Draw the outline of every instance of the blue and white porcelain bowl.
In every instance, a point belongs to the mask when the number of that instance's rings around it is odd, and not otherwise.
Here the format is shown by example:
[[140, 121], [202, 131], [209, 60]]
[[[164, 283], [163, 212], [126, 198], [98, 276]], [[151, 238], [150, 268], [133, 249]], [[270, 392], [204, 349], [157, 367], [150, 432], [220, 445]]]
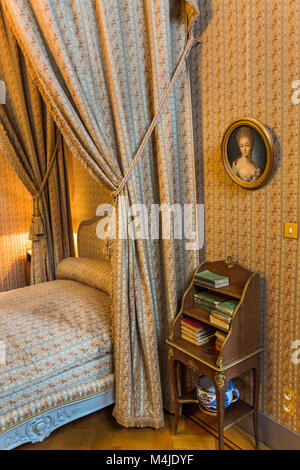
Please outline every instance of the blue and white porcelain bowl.
[[[196, 382], [196, 390], [200, 408], [209, 413], [216, 414], [217, 408], [215, 389], [214, 384], [208, 377], [204, 376], [199, 376]], [[230, 404], [235, 402], [239, 399], [240, 395], [238, 389], [234, 387], [233, 381], [232, 383], [231, 379], [225, 393], [225, 408], [227, 408]]]

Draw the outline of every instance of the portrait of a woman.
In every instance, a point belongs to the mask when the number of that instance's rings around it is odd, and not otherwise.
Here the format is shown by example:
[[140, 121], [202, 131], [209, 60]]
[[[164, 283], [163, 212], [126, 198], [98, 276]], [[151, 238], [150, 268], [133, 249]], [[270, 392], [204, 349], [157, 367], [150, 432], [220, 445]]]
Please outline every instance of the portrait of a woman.
[[254, 143], [254, 136], [252, 130], [248, 127], [244, 126], [239, 128], [236, 134], [236, 141], [238, 145], [240, 151], [240, 155], [233, 161], [232, 165], [232, 169], [235, 175], [236, 175], [244, 181], [249, 182], [257, 180], [261, 175], [261, 169], [257, 165], [252, 159], [252, 154]]
[[231, 179], [240, 186], [246, 189], [257, 189], [266, 183], [270, 177], [274, 168], [275, 161], [274, 157], [275, 153], [273, 138], [268, 128], [258, 121], [252, 118], [246, 117], [234, 120], [226, 129], [222, 139], [221, 148], [222, 159], [225, 170]]

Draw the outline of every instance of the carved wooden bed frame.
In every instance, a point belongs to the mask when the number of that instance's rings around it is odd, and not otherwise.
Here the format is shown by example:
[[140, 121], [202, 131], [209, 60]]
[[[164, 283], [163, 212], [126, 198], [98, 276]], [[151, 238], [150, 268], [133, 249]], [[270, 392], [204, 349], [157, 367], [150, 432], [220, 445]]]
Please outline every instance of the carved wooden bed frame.
[[[29, 442], [35, 443], [43, 441], [54, 430], [70, 422], [99, 410], [114, 403], [114, 390], [110, 389], [98, 394], [80, 399], [73, 402], [64, 404], [48, 410], [18, 424], [4, 433], [0, 434], [0, 450], [9, 450]], [[78, 228], [78, 236], [77, 240], [78, 246], [78, 252], [80, 256], [98, 259], [103, 258], [104, 240], [99, 240], [96, 236], [96, 226], [101, 217], [94, 217], [94, 219], [83, 221]]]

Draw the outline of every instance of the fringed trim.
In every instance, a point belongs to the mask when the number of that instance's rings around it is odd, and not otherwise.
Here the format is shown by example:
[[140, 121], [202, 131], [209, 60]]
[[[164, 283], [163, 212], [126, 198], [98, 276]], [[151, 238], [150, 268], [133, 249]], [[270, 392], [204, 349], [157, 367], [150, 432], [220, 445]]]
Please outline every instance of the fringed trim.
[[112, 255], [111, 260], [113, 272], [113, 281], [112, 304], [112, 340], [115, 345], [116, 342], [116, 334], [117, 336], [116, 327], [116, 315], [117, 289], [116, 290], [118, 275], [118, 268], [117, 263], [118, 251], [119, 229], [119, 217], [118, 212], [119, 208], [118, 199], [119, 198], [113, 199], [115, 207], [115, 215], [116, 219], [115, 224], [115, 238], [111, 246], [112, 250], [111, 255]]
[[20, 35], [7, 7], [6, 3], [4, 1], [3, 7], [11, 29], [13, 32], [24, 56], [31, 78], [37, 87], [42, 97], [49, 108], [55, 122], [66, 141], [73, 155], [81, 154], [81, 158], [80, 160], [84, 167], [94, 179], [98, 182], [104, 183], [110, 190], [116, 190], [116, 186], [103, 176], [102, 173], [96, 171], [88, 160], [81, 147], [73, 136], [60, 112], [56, 108], [56, 107], [41, 81], [34, 67], [31, 62], [25, 43], [21, 35]]
[[107, 238], [105, 241], [104, 248], [104, 252], [105, 258], [111, 261], [112, 256], [113, 252], [113, 250], [114, 240]]
[[105, 240], [103, 251], [105, 258], [111, 261], [113, 255], [115, 231], [114, 229], [115, 225], [114, 214], [112, 215], [111, 215], [107, 224], [108, 226], [107, 234], [107, 238]]
[[120, 415], [116, 410], [116, 406], [113, 411], [113, 415], [116, 420], [121, 426], [129, 428], [130, 427], [150, 427], [156, 429], [158, 429], [164, 426], [164, 420], [162, 416], [158, 418], [142, 417], [136, 417]]
[[196, 19], [199, 15], [199, 11], [198, 7], [188, 0], [185, 0], [186, 11], [187, 21], [187, 25], [186, 25], [188, 34], [190, 32]]

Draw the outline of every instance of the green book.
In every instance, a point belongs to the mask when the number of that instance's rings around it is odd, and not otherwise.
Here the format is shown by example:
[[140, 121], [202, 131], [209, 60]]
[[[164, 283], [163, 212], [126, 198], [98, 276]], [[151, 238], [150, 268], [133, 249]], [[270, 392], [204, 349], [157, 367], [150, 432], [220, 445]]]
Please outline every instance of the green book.
[[215, 306], [208, 305], [194, 299], [194, 303], [196, 306], [209, 313], [211, 313], [211, 310], [215, 308]]
[[215, 295], [210, 292], [204, 291], [193, 294], [195, 295], [194, 296], [194, 300], [198, 302], [202, 302], [209, 305], [215, 306], [225, 301], [224, 297], [220, 297]]
[[223, 302], [222, 302], [217, 305], [216, 304], [216, 309], [228, 314], [231, 315], [234, 311], [238, 303], [237, 301], [232, 300], [228, 300]]
[[229, 283], [229, 279], [228, 277], [216, 274], [208, 270], [204, 270], [204, 271], [196, 273], [195, 276], [195, 278], [199, 280], [203, 280], [207, 282], [213, 282], [211, 283], [219, 282], [223, 282], [228, 281]]
[[211, 310], [211, 315], [216, 317], [224, 319], [224, 321], [228, 321], [227, 322], [231, 321], [231, 315], [225, 313], [217, 309], [216, 309], [212, 311]]
[[194, 284], [201, 286], [205, 286], [210, 287], [216, 289], [223, 287], [229, 286], [228, 285], [228, 283], [225, 283], [221, 285], [216, 285], [213, 283], [205, 281], [201, 279], [194, 279]]

